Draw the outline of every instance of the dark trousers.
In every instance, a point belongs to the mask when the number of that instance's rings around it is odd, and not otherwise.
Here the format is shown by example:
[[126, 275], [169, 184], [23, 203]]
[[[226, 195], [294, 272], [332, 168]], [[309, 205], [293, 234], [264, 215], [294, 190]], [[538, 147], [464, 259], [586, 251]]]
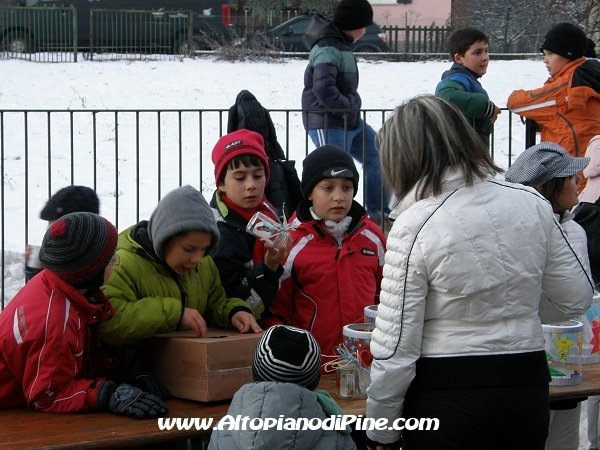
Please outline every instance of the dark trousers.
[[507, 450], [544, 450], [549, 428], [549, 391], [548, 384], [532, 386], [447, 389], [430, 389], [410, 388], [406, 394], [403, 417], [408, 418], [439, 418], [439, 428], [435, 431], [403, 431], [403, 450], [421, 450], [425, 449], [446, 450]]

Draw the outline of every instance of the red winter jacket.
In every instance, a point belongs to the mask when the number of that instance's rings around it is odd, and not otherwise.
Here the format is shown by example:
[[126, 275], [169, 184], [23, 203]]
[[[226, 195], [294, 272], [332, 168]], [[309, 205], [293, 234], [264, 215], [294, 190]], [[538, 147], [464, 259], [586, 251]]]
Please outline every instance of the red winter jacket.
[[[293, 223], [299, 227], [291, 231], [293, 247], [285, 264], [279, 291], [272, 304], [270, 311], [273, 316], [262, 321], [266, 327], [281, 323], [309, 330], [320, 345], [322, 354], [339, 356], [334, 350], [342, 342], [342, 329], [346, 324], [364, 322], [364, 307], [378, 303], [385, 249], [385, 238], [380, 229], [369, 219], [360, 205], [354, 201], [349, 214], [353, 219], [340, 245], [319, 221], [314, 220], [307, 209], [311, 204], [305, 201], [298, 208], [298, 219]], [[322, 358], [325, 363], [330, 358]]]
[[28, 406], [32, 409], [49, 412], [66, 413], [82, 412], [97, 408], [96, 398], [98, 389], [104, 379], [85, 379], [84, 374], [89, 368], [90, 324], [102, 318], [107, 318], [112, 312], [110, 304], [98, 289], [98, 294], [104, 301], [100, 304], [92, 304], [75, 288], [47, 270], [43, 270], [20, 290], [16, 296], [0, 314], [0, 408]]

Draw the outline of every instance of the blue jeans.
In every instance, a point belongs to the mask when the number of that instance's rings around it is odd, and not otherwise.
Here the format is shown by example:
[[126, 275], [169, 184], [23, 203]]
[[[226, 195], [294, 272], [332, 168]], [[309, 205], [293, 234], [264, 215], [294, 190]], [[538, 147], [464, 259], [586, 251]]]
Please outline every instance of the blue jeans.
[[308, 134], [317, 148], [327, 144], [335, 145], [343, 149], [363, 165], [364, 185], [364, 199], [363, 204], [371, 219], [379, 220], [384, 212], [384, 217], [388, 217], [390, 210], [389, 206], [390, 198], [389, 194], [383, 189], [381, 175], [381, 171], [378, 151], [376, 147], [376, 132], [360, 118], [357, 128], [348, 130], [328, 128], [328, 130], [320, 129], [308, 130]]

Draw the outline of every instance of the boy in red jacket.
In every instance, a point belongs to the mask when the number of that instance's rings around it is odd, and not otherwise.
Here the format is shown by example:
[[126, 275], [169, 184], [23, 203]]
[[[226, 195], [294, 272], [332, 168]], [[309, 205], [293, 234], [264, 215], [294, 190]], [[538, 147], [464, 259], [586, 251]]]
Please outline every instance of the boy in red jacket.
[[111, 275], [113, 265], [119, 264], [114, 255], [117, 241], [117, 229], [105, 219], [93, 213], [82, 212], [68, 214], [59, 219], [47, 230], [40, 249], [39, 258], [44, 269], [23, 288], [0, 314], [0, 409], [26, 406], [35, 410], [60, 413], [86, 412], [90, 410], [104, 410], [135, 418], [154, 417], [166, 414], [168, 408], [158, 397], [126, 384], [118, 385], [92, 373], [90, 357], [91, 345], [90, 325], [108, 318], [112, 313], [112, 307], [99, 288]]
[[342, 330], [345, 325], [363, 321], [365, 307], [378, 302], [385, 250], [385, 238], [381, 230], [367, 215], [363, 207], [353, 199], [357, 191], [359, 175], [352, 157], [342, 149], [332, 145], [325, 145], [313, 151], [304, 159], [301, 188], [304, 199], [297, 209], [290, 233], [293, 239], [292, 249], [284, 267], [280, 288], [269, 312], [274, 316], [264, 320], [266, 325], [281, 323], [310, 331], [320, 345], [325, 363], [328, 356], [339, 357], [335, 352], [335, 347], [342, 343]]

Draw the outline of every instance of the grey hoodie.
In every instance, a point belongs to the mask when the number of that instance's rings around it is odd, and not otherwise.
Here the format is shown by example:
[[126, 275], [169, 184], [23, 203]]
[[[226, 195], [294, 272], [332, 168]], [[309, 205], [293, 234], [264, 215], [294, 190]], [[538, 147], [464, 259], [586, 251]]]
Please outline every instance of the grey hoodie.
[[[245, 384], [234, 396], [227, 414], [234, 419], [239, 415], [243, 417], [247, 416], [251, 419], [266, 418], [279, 419], [282, 415], [284, 420], [301, 418], [325, 420], [336, 413], [326, 413], [316, 393], [296, 384], [271, 382], [259, 382]], [[278, 449], [293, 450], [356, 450], [356, 446], [348, 432], [318, 429], [314, 430], [279, 430], [275, 428], [254, 430], [247, 425], [245, 430], [228, 430], [229, 426], [225, 425], [223, 430], [216, 430], [212, 432], [208, 450], [274, 450]]]
[[148, 221], [148, 235], [153, 244], [154, 250], [159, 259], [164, 261], [164, 245], [172, 236], [190, 231], [202, 231], [211, 233], [213, 237], [211, 244], [206, 253], [208, 255], [217, 245], [219, 238], [219, 231], [212, 211], [202, 193], [191, 186], [187, 185], [178, 188], [168, 193], [165, 197], [161, 199]]

